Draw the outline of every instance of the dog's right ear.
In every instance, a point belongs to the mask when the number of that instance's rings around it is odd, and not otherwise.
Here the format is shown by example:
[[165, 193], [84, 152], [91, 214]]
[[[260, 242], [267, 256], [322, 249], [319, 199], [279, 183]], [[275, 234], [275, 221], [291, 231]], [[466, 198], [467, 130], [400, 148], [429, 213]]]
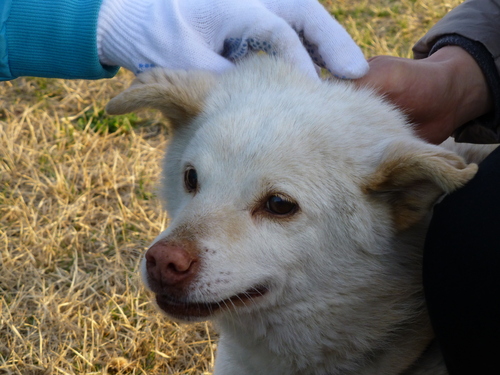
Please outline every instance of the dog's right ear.
[[368, 180], [363, 190], [373, 198], [384, 201], [391, 207], [395, 228], [399, 231], [407, 229], [424, 218], [441, 195], [450, 193], [462, 186], [472, 178], [477, 171], [477, 164], [466, 164], [462, 158], [454, 153], [433, 145], [428, 144], [422, 141], [406, 142], [396, 142], [388, 146], [376, 171]]
[[170, 122], [174, 128], [188, 122], [201, 112], [208, 93], [216, 82], [215, 76], [209, 72], [199, 71], [185, 71], [157, 68], [139, 75], [129, 88], [111, 100], [106, 107], [106, 111], [112, 115], [128, 113], [143, 108], [159, 109]]

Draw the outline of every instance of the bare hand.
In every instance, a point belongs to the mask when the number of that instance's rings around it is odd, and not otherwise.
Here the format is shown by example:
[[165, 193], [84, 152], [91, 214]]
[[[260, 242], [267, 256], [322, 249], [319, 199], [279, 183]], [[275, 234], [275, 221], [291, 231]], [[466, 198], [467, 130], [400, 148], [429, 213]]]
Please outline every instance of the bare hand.
[[492, 102], [485, 78], [475, 60], [465, 51], [459, 47], [451, 46], [441, 49], [426, 59], [416, 60], [385, 56], [378, 56], [369, 60], [370, 72], [362, 78], [355, 81], [358, 86], [370, 86], [405, 111], [411, 121], [416, 124], [417, 134], [430, 142], [438, 144], [451, 135], [453, 131], [465, 123], [488, 112], [491, 108]]

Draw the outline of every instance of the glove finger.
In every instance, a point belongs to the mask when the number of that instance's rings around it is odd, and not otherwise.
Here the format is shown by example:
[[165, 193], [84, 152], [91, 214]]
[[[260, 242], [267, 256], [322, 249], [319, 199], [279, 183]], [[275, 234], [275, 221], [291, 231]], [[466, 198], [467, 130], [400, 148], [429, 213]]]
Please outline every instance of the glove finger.
[[264, 17], [259, 17], [259, 19], [268, 21], [255, 23], [252, 28], [244, 32], [242, 37], [228, 38], [224, 41], [224, 45], [222, 55], [232, 61], [236, 61], [244, 57], [251, 51], [262, 51], [268, 54], [278, 56], [296, 66], [308, 75], [317, 78], [318, 74], [315, 66], [296, 32], [282, 19], [265, 9], [261, 10], [266, 13]]
[[197, 49], [196, 53], [190, 61], [185, 62], [185, 67], [182, 69], [192, 70], [205, 70], [210, 71], [216, 73], [220, 73], [233, 67], [234, 67], [234, 63], [230, 61], [226, 58], [215, 52], [211, 49], [207, 47], [202, 47]]
[[368, 72], [369, 66], [361, 50], [343, 27], [318, 3], [315, 4], [322, 9], [312, 12], [303, 11], [304, 17], [301, 34], [305, 46], [312, 59], [317, 62], [318, 65], [323, 66], [333, 74], [339, 77], [352, 79], [359, 78]]

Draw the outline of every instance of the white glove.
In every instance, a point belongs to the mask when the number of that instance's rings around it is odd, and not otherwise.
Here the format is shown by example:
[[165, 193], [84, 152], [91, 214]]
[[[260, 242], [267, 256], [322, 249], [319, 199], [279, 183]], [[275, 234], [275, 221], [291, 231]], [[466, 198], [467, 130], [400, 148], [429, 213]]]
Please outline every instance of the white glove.
[[249, 51], [259, 50], [278, 55], [296, 65], [308, 74], [317, 76], [315, 65], [326, 68], [334, 75], [344, 78], [359, 78], [368, 71], [368, 65], [360, 49], [337, 21], [315, 0], [104, 0], [99, 14], [97, 37], [100, 62], [104, 64], [122, 66], [137, 74], [151, 67], [160, 66], [176, 69], [200, 69], [220, 72], [233, 66], [233, 62], [245, 56]]

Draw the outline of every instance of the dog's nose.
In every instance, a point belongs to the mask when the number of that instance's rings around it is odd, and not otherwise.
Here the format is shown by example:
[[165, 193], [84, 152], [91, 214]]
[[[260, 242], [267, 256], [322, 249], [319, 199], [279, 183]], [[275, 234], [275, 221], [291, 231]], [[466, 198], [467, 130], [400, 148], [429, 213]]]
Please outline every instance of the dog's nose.
[[145, 255], [148, 280], [153, 291], [159, 293], [164, 293], [168, 291], [164, 289], [179, 288], [184, 288], [194, 278], [199, 268], [199, 259], [189, 244], [176, 244], [165, 241], [159, 241], [149, 248]]

